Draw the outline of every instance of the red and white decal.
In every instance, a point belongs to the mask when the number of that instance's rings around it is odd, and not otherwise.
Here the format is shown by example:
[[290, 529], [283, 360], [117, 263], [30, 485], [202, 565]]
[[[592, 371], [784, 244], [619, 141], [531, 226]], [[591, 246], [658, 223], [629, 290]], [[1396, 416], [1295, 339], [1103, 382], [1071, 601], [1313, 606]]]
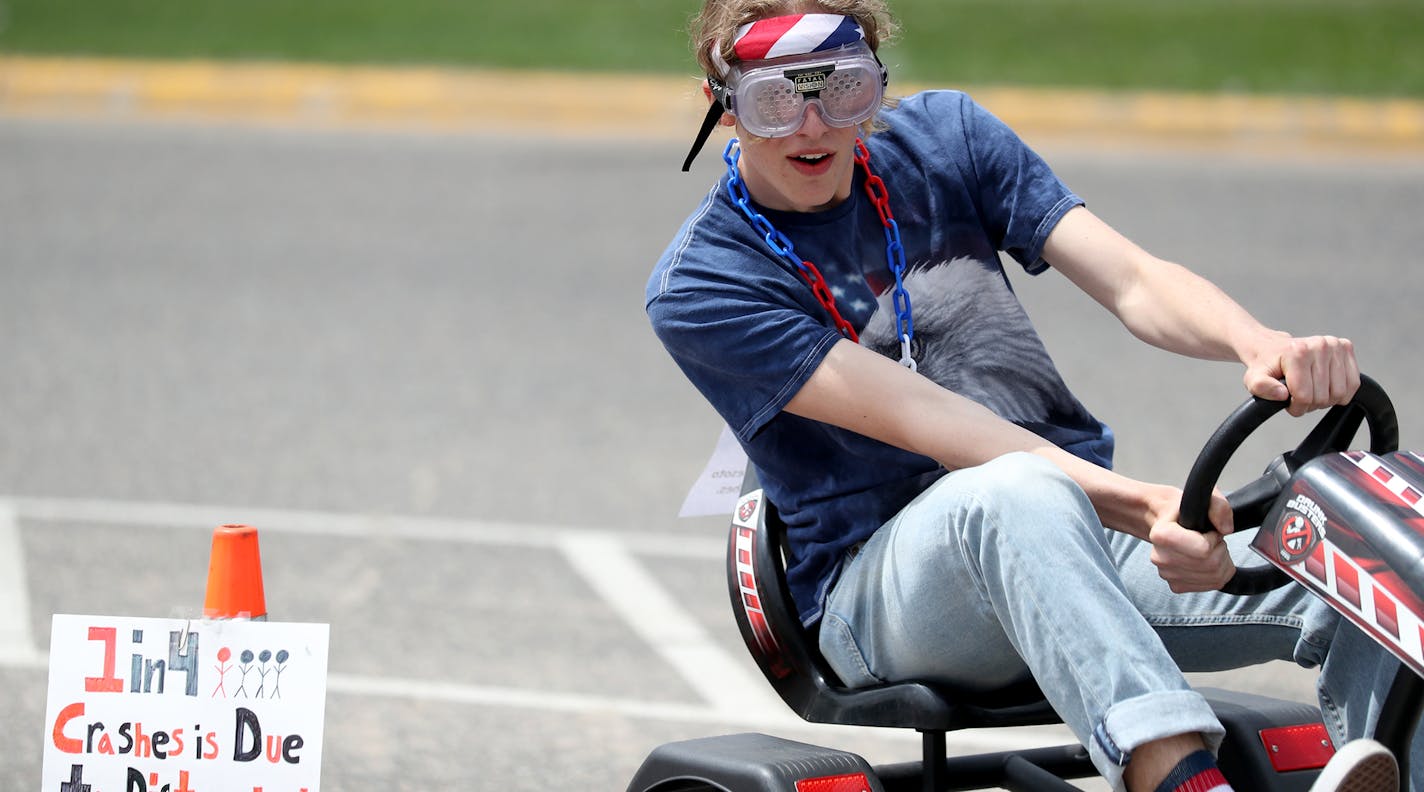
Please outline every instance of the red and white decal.
[[1304, 562], [1288, 568], [1288, 572], [1328, 598], [1338, 610], [1379, 641], [1402, 661], [1424, 675], [1424, 622], [1377, 581], [1374, 576], [1328, 539], [1321, 539]]
[[783, 677], [790, 672], [790, 668], [786, 666], [781, 649], [767, 620], [761, 604], [762, 598], [757, 586], [754, 563], [754, 546], [757, 539], [757, 525], [762, 499], [762, 490], [756, 490], [741, 497], [734, 515], [734, 560], [742, 608], [760, 650], [768, 662], [768, 666], [776, 676]]
[[755, 528], [762, 500], [762, 490], [758, 489], [741, 496], [734, 512], [733, 523], [739, 527]]
[[1277, 530], [1277, 550], [1281, 563], [1294, 564], [1309, 556], [1321, 540], [1325, 538], [1327, 520], [1323, 511], [1313, 500], [1303, 494], [1296, 494], [1286, 505], [1286, 510]]
[[[1358, 468], [1377, 481], [1389, 492], [1396, 496], [1403, 504], [1411, 508], [1417, 513], [1424, 517], [1424, 494], [1414, 487], [1402, 476], [1387, 466], [1378, 457], [1353, 450], [1345, 454]], [[1413, 453], [1409, 454], [1424, 464], [1424, 459]]]

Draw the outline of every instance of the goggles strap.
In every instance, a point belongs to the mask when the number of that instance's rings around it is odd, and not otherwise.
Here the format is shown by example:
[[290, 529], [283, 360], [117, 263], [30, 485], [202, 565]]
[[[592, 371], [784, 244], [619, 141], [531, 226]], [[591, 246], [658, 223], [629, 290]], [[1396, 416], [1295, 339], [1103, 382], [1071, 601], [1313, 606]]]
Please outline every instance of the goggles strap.
[[724, 106], [724, 98], [727, 86], [717, 78], [709, 75], [708, 82], [714, 97], [710, 104], [694, 142], [682, 166], [682, 172], [688, 172], [693, 161], [700, 152], [725, 111]]

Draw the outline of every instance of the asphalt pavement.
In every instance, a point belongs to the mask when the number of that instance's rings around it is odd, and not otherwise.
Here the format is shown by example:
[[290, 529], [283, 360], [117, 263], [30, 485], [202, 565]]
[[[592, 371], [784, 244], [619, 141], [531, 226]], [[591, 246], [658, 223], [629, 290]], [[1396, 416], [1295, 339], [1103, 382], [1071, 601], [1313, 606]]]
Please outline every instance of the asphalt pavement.
[[[331, 623], [332, 658], [323, 779], [328, 790], [620, 788], [650, 748], [671, 739], [756, 729], [859, 751], [876, 762], [916, 756], [914, 737], [801, 727], [758, 679], [728, 617], [721, 565], [725, 520], [675, 518], [720, 426], [658, 347], [642, 314], [643, 283], [653, 261], [717, 172], [714, 156], [681, 175], [682, 139], [595, 140], [474, 130], [390, 129], [14, 114], [0, 117], [0, 552], [0, 637], [0, 788], [38, 787], [50, 614], [196, 616], [201, 605], [210, 533], [218, 523], [249, 522], [262, 532], [268, 603], [274, 619]], [[1413, 257], [1423, 248], [1424, 160], [1398, 152], [1136, 144], [1109, 150], [1046, 134], [1031, 138], [1093, 209], [1139, 242], [1212, 278], [1268, 323], [1297, 332], [1333, 332], [1355, 340], [1363, 365], [1396, 397], [1405, 445], [1422, 445], [1424, 379], [1413, 344], [1421, 288]], [[1119, 468], [1132, 475], [1178, 483], [1207, 435], [1242, 398], [1237, 367], [1183, 360], [1139, 344], [1056, 274], [1012, 278], [1071, 386], [1119, 434]], [[1309, 674], [1277, 664], [1210, 680], [1307, 699]], [[1304, 433], [1303, 424], [1278, 418], [1229, 474], [1247, 475]], [[1039, 743], [1063, 736], [1053, 729], [956, 735], [957, 749]]]

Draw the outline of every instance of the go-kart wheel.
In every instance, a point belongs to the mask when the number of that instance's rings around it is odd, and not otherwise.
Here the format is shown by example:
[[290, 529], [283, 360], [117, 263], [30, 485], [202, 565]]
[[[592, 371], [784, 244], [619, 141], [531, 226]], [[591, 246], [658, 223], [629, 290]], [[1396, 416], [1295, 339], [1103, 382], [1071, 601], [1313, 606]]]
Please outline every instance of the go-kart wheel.
[[[1363, 419], [1369, 427], [1371, 453], [1386, 454], [1398, 449], [1398, 420], [1389, 397], [1373, 379], [1362, 375], [1360, 388], [1349, 404], [1332, 407], [1297, 447], [1275, 459], [1262, 476], [1226, 495], [1232, 508], [1234, 524], [1238, 531], [1260, 526], [1274, 502], [1299, 466], [1323, 454], [1347, 450]], [[1179, 521], [1183, 527], [1203, 532], [1213, 529], [1207, 517], [1210, 497], [1225, 466], [1246, 438], [1271, 417], [1289, 404], [1252, 397], [1231, 414], [1204, 445], [1188, 476], [1183, 490]], [[1268, 592], [1290, 581], [1288, 575], [1271, 565], [1238, 568], [1235, 575], [1219, 590], [1242, 596]]]

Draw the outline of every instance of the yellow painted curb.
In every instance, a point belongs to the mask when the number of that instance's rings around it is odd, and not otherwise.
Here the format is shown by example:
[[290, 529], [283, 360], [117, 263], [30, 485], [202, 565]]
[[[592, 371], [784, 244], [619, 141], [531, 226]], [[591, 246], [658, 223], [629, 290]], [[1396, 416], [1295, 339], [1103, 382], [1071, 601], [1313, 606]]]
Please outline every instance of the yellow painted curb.
[[0, 57], [0, 113], [19, 115], [198, 118], [311, 125], [403, 127], [578, 135], [628, 135], [662, 137], [689, 135], [701, 117], [698, 83], [694, 79], [431, 68], [388, 68], [237, 62]]
[[1261, 148], [1282, 147], [1387, 153], [1424, 154], [1424, 102], [1413, 100], [1372, 100], [1344, 97], [1292, 97], [1261, 95], [1146, 92], [1048, 91], [993, 88], [975, 92], [975, 98], [1023, 133], [1104, 141], [1132, 141], [1236, 145]]
[[[184, 118], [320, 126], [366, 126], [590, 137], [690, 140], [706, 107], [696, 78], [441, 68], [397, 68], [270, 63], [26, 57], [0, 57], [0, 115], [117, 118]], [[1101, 144], [1166, 142], [1176, 144], [1237, 145], [1424, 154], [1424, 101], [1133, 92], [969, 87], [974, 97], [1030, 140], [1066, 138]]]

